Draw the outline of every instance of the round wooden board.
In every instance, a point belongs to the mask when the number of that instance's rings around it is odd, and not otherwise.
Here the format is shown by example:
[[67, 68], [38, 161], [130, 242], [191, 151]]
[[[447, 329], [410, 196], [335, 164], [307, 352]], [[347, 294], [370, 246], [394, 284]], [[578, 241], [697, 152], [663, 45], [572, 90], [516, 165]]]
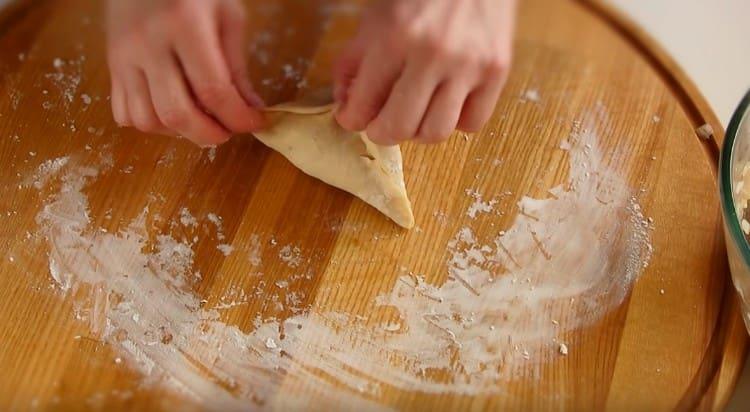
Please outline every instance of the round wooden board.
[[[558, 345], [547, 345], [541, 361], [517, 362], [513, 378], [498, 379], [497, 389], [468, 394], [426, 391], [370, 379], [377, 390], [351, 391], [347, 385], [297, 359], [261, 401], [267, 406], [296, 404], [307, 408], [350, 407], [349, 402], [400, 409], [599, 410], [714, 410], [725, 405], [745, 358], [746, 335], [728, 273], [715, 180], [719, 131], [715, 141], [701, 141], [693, 130], [705, 122], [722, 131], [714, 115], [676, 65], [635, 27], [602, 5], [585, 2], [533, 0], [522, 1], [514, 67], [492, 121], [476, 136], [457, 135], [447, 144], [435, 147], [403, 146], [406, 181], [419, 229], [403, 231], [362, 202], [305, 175], [251, 137], [239, 136], [210, 154], [181, 140], [146, 135], [114, 126], [111, 116], [101, 14], [97, 1], [21, 1], [3, 15], [0, 30], [0, 290], [0, 404], [5, 408], [134, 409], [219, 408], [219, 400], [184, 393], [156, 375], [147, 377], [142, 366], [93, 326], [97, 308], [81, 312], [81, 294], [63, 291], [50, 275], [50, 248], [36, 216], [56, 197], [54, 184], [27, 185], [44, 161], [70, 155], [67, 168], [102, 164], [102, 158], [111, 155], [112, 165], [85, 186], [92, 226], [118, 234], [148, 206], [150, 235], [196, 236], [193, 269], [202, 275], [189, 286], [190, 292], [215, 308], [240, 291], [260, 293], [220, 312], [220, 322], [253, 334], [257, 320], [303, 313], [338, 313], [363, 319], [364, 328], [375, 328], [395, 315], [375, 305], [376, 298], [391, 291], [405, 272], [422, 273], [428, 283], [441, 286], [448, 278], [449, 243], [466, 226], [479, 238], [490, 238], [519, 220], [524, 211], [516, 205], [525, 196], [550, 199], [549, 189], [567, 182], [570, 171], [568, 152], [561, 149], [575, 124], [593, 113], [603, 165], [622, 177], [652, 223], [649, 234], [654, 256], [621, 302], [592, 322], [555, 338], [565, 340], [568, 355], [557, 354]], [[308, 87], [327, 83], [331, 57], [355, 27], [350, 7], [340, 8], [332, 25], [323, 24], [332, 1], [281, 1], [252, 4], [254, 58], [251, 74], [267, 102], [292, 99], [303, 76]], [[197, 373], [222, 396], [256, 407], [239, 389], [249, 382], [232, 382], [208, 367]], [[477, 193], [496, 200], [491, 212], [468, 217]], [[280, 285], [299, 298], [294, 309], [276, 307]], [[197, 229], [178, 225], [183, 207], [201, 220]], [[258, 240], [262, 277], [249, 258], [254, 239]], [[217, 232], [207, 217], [211, 213], [221, 217], [222, 230]], [[216, 247], [221, 243], [235, 248], [227, 257]]]

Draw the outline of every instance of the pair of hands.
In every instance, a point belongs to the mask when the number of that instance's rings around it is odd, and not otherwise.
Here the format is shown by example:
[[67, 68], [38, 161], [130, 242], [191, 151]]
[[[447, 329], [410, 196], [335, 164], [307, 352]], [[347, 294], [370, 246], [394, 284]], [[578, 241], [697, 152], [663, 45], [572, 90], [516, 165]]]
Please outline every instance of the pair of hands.
[[[349, 43], [334, 66], [334, 96], [340, 107], [336, 115], [340, 124], [350, 130], [366, 130], [373, 142], [389, 145], [412, 139], [425, 143], [443, 142], [456, 128], [466, 131], [476, 131], [489, 119], [506, 78], [510, 62], [515, 13], [515, 0], [379, 0], [372, 5], [364, 17], [357, 35]], [[133, 126], [145, 132], [183, 136], [202, 146], [221, 144], [237, 133], [252, 132], [264, 128], [263, 103], [248, 79], [245, 31], [247, 21], [241, 0], [108, 0], [108, 57], [112, 81], [112, 107], [115, 120], [122, 126]]]

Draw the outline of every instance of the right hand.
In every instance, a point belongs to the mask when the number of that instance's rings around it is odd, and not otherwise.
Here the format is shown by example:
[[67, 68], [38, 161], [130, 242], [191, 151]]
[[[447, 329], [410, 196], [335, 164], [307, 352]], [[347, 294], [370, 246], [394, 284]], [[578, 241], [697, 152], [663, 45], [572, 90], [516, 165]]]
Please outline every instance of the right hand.
[[335, 66], [335, 96], [340, 108], [337, 112], [337, 119], [343, 127], [353, 131], [365, 130], [372, 141], [384, 145], [397, 144], [409, 139], [423, 143], [438, 143], [446, 140], [456, 128], [468, 132], [476, 132], [488, 121], [495, 109], [496, 103], [508, 75], [511, 59], [517, 0], [378, 0], [364, 16], [358, 33], [345, 49]]
[[202, 146], [210, 146], [225, 142], [232, 134], [256, 131], [262, 127], [263, 117], [259, 110], [264, 103], [254, 91], [247, 74], [245, 47], [245, 9], [239, 0], [107, 0], [108, 58], [112, 81], [111, 102], [115, 120], [122, 126], [133, 126], [145, 132], [169, 135], [181, 135]]

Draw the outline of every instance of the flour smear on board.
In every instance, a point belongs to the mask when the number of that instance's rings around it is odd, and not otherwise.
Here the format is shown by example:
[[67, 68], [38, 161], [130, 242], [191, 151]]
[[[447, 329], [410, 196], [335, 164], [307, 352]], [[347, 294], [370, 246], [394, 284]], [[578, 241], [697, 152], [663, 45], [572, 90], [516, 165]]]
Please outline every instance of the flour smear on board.
[[[221, 320], [221, 305], [209, 306], [192, 290], [194, 246], [161, 233], [154, 242], [147, 231], [148, 207], [120, 233], [108, 233], [93, 226], [85, 190], [107, 166], [83, 167], [68, 159], [44, 170], [59, 173], [55, 180], [46, 176], [36, 181], [57, 189], [37, 215], [38, 228], [48, 244], [49, 270], [57, 285], [87, 308], [92, 334], [113, 346], [131, 367], [215, 409], [244, 409], [250, 400], [266, 407], [304, 406], [304, 399], [278, 396], [281, 383], [307, 388], [319, 403], [370, 409], [378, 407], [372, 400], [386, 388], [437, 394], [489, 394], [501, 392], [502, 383], [557, 356], [575, 352], [575, 345], [563, 340], [567, 333], [592, 324], [620, 304], [651, 257], [648, 224], [624, 179], [603, 163], [594, 129], [578, 128], [560, 147], [568, 152], [570, 167], [568, 183], [552, 189], [548, 199], [522, 198], [517, 206], [520, 211], [510, 227], [491, 238], [480, 238], [469, 225], [460, 229], [446, 246], [450, 256], [446, 264], [448, 279], [441, 285], [430, 284], [418, 275], [403, 273], [388, 292], [379, 296], [373, 305], [393, 308], [399, 319], [386, 325], [373, 326], [348, 313], [322, 313], [299, 307], [286, 319], [257, 319], [250, 333]], [[303, 252], [292, 245], [279, 249], [278, 256], [289, 268], [301, 265]], [[262, 264], [261, 241], [255, 235], [246, 256], [256, 276]], [[185, 208], [178, 218], [189, 228], [202, 224]], [[221, 232], [221, 219], [211, 214], [208, 220]]]

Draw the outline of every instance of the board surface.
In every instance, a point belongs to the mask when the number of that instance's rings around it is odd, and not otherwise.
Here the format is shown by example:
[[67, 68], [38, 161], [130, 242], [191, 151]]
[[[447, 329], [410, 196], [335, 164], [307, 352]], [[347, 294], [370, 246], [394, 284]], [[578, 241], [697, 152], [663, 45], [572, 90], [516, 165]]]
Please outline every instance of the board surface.
[[[418, 226], [405, 232], [359, 200], [304, 175], [250, 136], [239, 136], [215, 150], [201, 150], [184, 141], [117, 128], [111, 119], [101, 13], [97, 1], [23, 1], [0, 17], [0, 261], [0, 403], [4, 408], [211, 409], [259, 407], [548, 410], [718, 409], [727, 401], [745, 357], [746, 334], [729, 280], [715, 180], [716, 149], [723, 136], [702, 142], [693, 130], [706, 122], [719, 132], [722, 127], [678, 68], [633, 25], [597, 3], [535, 0], [522, 2], [513, 71], [491, 122], [477, 135], [458, 134], [442, 146], [402, 146], [406, 179]], [[280, 1], [251, 3], [251, 71], [255, 84], [268, 103], [283, 102], [328, 81], [331, 59], [355, 27], [358, 7], [336, 1]]]

